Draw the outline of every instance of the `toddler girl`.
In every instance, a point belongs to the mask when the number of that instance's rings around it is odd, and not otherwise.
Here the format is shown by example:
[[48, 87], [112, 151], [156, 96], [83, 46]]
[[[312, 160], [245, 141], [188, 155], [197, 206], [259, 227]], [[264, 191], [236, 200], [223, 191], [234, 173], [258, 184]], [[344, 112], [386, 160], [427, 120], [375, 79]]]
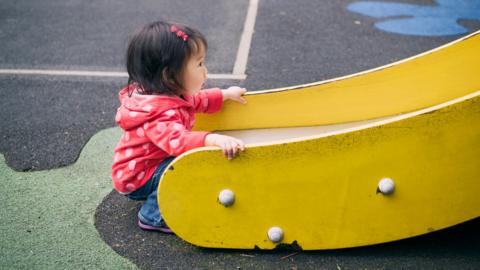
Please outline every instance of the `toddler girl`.
[[194, 29], [183, 25], [159, 21], [148, 24], [135, 33], [130, 41], [126, 55], [129, 78], [128, 85], [119, 92], [120, 106], [117, 111], [115, 121], [125, 131], [115, 149], [112, 177], [114, 186], [117, 191], [135, 200], [146, 200], [138, 214], [138, 225], [143, 229], [172, 233], [161, 217], [157, 200], [157, 189], [161, 175], [169, 163], [177, 156], [193, 148], [205, 146], [220, 146], [228, 160], [234, 158], [239, 152], [244, 150], [244, 144], [240, 139], [201, 131], [191, 132], [194, 121], [194, 113], [212, 113], [220, 111], [224, 101], [230, 99], [244, 104], [246, 102], [241, 96], [247, 91], [239, 87], [231, 87], [225, 90], [217, 88], [201, 90], [207, 78], [207, 69], [204, 63], [207, 46], [207, 42], [201, 33]]

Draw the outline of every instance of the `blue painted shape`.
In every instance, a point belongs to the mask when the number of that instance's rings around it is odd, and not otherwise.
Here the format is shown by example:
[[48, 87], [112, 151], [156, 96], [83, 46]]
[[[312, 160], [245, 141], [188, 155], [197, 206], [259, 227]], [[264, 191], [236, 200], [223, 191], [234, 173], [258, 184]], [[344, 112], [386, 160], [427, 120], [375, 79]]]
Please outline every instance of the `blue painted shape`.
[[[467, 33], [468, 29], [458, 24], [457, 20], [461, 19], [480, 20], [480, 0], [436, 0], [437, 5], [432, 6], [428, 5], [420, 5], [401, 3], [368, 1], [359, 1], [346, 6], [349, 11], [376, 18], [387, 18], [385, 20], [375, 23], [375, 27], [388, 32], [407, 35], [430, 36], [436, 36], [455, 35]], [[389, 17], [399, 17], [389, 19]]]

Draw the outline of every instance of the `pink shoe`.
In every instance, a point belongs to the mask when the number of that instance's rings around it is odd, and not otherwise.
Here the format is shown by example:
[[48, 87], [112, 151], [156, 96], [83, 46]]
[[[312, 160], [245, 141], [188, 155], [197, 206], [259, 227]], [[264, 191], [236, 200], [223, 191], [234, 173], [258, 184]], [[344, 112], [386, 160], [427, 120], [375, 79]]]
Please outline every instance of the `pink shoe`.
[[157, 231], [162, 232], [168, 234], [173, 234], [173, 232], [166, 224], [162, 226], [158, 227], [157, 226], [153, 226], [146, 224], [139, 220], [138, 221], [138, 225], [141, 229], [149, 231]]

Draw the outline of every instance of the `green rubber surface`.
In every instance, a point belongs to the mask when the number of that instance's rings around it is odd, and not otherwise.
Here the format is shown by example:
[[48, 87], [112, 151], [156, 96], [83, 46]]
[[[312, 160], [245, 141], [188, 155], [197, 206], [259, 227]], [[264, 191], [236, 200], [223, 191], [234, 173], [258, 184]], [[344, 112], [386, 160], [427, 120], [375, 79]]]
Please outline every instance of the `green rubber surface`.
[[15, 172], [6, 165], [4, 156], [0, 154], [0, 181], [1, 185], [0, 194], [0, 256], [2, 269], [138, 269], [133, 263], [115, 253], [100, 237], [94, 225], [94, 218], [95, 210], [105, 196], [113, 189], [109, 175], [114, 144], [120, 136], [120, 129], [106, 129], [93, 136], [84, 148], [76, 163], [68, 167], [36, 172]]

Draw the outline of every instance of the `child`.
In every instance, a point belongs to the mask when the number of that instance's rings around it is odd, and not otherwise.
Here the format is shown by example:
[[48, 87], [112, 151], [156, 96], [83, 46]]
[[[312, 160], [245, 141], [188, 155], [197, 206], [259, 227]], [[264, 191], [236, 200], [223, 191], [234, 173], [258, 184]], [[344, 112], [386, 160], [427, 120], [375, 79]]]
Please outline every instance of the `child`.
[[200, 91], [207, 78], [207, 69], [204, 63], [207, 46], [207, 42], [201, 33], [187, 26], [159, 21], [148, 24], [134, 34], [130, 41], [127, 52], [127, 68], [129, 76], [128, 85], [118, 93], [121, 105], [118, 109], [115, 120], [124, 131], [124, 133], [115, 149], [114, 162], [112, 166], [112, 179], [116, 190], [134, 200], [146, 200], [138, 214], [138, 224], [140, 228], [168, 233], [172, 232], [162, 219], [157, 202], [157, 189], [161, 175], [169, 163], [177, 156], [193, 148], [205, 146], [219, 146], [229, 160], [244, 150], [244, 143], [240, 140], [232, 137], [200, 131], [196, 132], [191, 131], [194, 121], [194, 112], [211, 113], [220, 111], [224, 100], [230, 99], [243, 104], [247, 102], [241, 97], [247, 90], [239, 87], [231, 87], [225, 90], [215, 88]]

